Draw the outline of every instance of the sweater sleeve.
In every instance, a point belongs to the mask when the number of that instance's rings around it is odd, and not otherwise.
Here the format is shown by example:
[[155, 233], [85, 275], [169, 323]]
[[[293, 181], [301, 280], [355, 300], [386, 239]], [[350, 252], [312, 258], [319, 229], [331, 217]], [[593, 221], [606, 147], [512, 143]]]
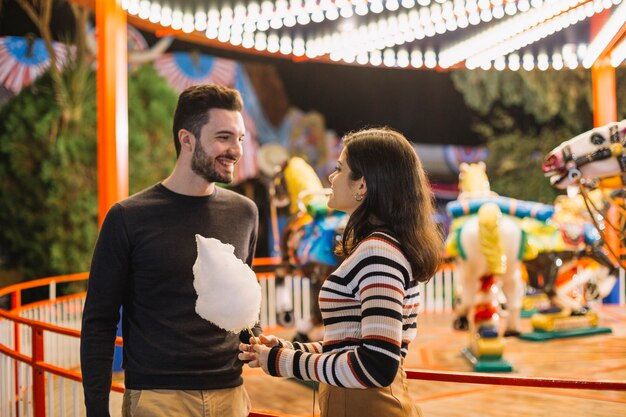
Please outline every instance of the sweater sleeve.
[[130, 247], [123, 219], [122, 206], [116, 205], [108, 212], [100, 232], [92, 260], [82, 323], [80, 355], [86, 408], [88, 417], [109, 416], [109, 396], [112, 379], [112, 365], [117, 327], [120, 317], [120, 309], [126, 289], [128, 276]]
[[323, 350], [323, 346], [322, 342], [310, 342], [306, 343], [294, 342], [286, 342], [287, 346], [284, 346], [290, 349], [303, 351], [308, 352], [321, 353]]
[[[359, 340], [350, 342], [358, 347], [347, 350], [322, 353], [300, 350], [292, 350], [276, 347], [271, 349], [268, 359], [268, 370], [271, 375], [313, 380], [340, 387], [355, 388], [381, 387], [391, 385], [396, 375], [401, 357], [402, 329], [404, 289], [405, 282], [401, 270], [403, 266], [378, 253], [372, 253], [368, 250], [364, 255], [364, 260], [354, 267], [354, 291], [360, 295], [361, 335]], [[339, 345], [347, 341], [330, 341]], [[324, 344], [329, 344], [327, 336]]]

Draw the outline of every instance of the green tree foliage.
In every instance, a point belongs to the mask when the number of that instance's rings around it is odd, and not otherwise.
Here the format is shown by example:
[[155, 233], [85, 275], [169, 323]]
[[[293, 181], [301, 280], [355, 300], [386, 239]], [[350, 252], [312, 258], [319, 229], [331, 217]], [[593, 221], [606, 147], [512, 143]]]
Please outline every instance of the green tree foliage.
[[[0, 269], [11, 269], [24, 279], [83, 271], [88, 269], [97, 233], [97, 180], [95, 74], [89, 69], [85, 79], [87, 83], [79, 121], [64, 117], [53, 92], [50, 75], [45, 75], [29, 88], [25, 89], [0, 110], [0, 230]], [[156, 182], [172, 167], [175, 160], [171, 135], [171, 120], [176, 101], [176, 94], [150, 65], [141, 68], [129, 78], [129, 142], [130, 190], [136, 191]], [[67, 69], [62, 76], [72, 78], [67, 84], [76, 82], [76, 74]]]
[[[477, 113], [474, 129], [485, 139], [489, 154], [487, 163], [492, 189], [503, 196], [552, 203], [558, 192], [550, 186], [548, 179], [543, 176], [541, 165], [544, 156], [557, 145], [593, 127], [591, 77], [589, 69], [555, 71], [455, 71], [452, 76], [456, 88], [463, 94], [466, 104]], [[618, 114], [619, 119], [626, 117], [626, 71], [617, 70]]]
[[128, 90], [129, 124], [129, 189], [131, 194], [146, 188], [154, 184], [169, 175], [176, 161], [176, 154], [173, 139], [172, 122], [178, 95], [161, 76], [157, 73], [152, 65], [143, 65], [129, 76]]

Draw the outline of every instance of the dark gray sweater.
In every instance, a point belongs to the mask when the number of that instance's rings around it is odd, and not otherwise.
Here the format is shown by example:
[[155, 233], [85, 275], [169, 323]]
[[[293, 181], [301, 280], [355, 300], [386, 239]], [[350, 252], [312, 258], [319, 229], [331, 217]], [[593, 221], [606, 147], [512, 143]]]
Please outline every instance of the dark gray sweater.
[[81, 342], [81, 365], [88, 416], [107, 416], [115, 334], [121, 306], [123, 310], [122, 326], [124, 343], [123, 365], [125, 369], [125, 387], [132, 389], [176, 389], [193, 390], [231, 388], [242, 384], [241, 372], [242, 364], [238, 359], [238, 337], [220, 329], [198, 316], [195, 310], [197, 295], [194, 289], [192, 268], [197, 255], [195, 234], [218, 239], [235, 247], [235, 256], [251, 265], [255, 249], [258, 220], [257, 208], [252, 201], [231, 191], [219, 188], [209, 197], [196, 197], [177, 194], [158, 184], [113, 206], [108, 213], [101, 229], [91, 265], [89, 284], [83, 318]]

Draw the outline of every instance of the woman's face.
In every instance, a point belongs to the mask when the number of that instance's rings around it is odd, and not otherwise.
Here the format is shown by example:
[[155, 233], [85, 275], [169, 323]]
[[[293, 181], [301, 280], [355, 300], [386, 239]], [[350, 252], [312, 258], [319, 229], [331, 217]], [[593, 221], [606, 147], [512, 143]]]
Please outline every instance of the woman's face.
[[331, 208], [351, 214], [358, 208], [366, 194], [366, 187], [364, 177], [353, 181], [351, 178], [352, 173], [347, 162], [347, 158], [345, 148], [341, 153], [335, 171], [328, 177], [331, 184], [332, 193], [327, 204]]

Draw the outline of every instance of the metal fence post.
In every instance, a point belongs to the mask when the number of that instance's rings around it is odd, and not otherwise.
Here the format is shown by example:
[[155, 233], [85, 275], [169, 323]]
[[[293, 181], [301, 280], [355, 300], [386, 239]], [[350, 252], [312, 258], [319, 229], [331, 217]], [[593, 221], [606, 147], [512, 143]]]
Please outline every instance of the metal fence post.
[[[19, 372], [18, 369], [17, 360], [14, 369], [15, 395], [15, 400], [16, 416], [20, 416], [19, 391], [19, 380], [18, 376]], [[10, 311], [14, 311], [21, 306], [21, 291], [17, 290], [11, 294], [11, 300]], [[13, 337], [14, 345], [13, 347], [16, 352], [20, 353], [20, 338], [19, 325], [17, 322], [13, 322], [14, 338]]]
[[45, 378], [44, 371], [38, 366], [38, 362], [44, 362], [44, 342], [43, 329], [37, 326], [32, 326], [32, 357], [31, 361], [33, 380], [33, 399], [34, 417], [46, 417], [45, 404]]

